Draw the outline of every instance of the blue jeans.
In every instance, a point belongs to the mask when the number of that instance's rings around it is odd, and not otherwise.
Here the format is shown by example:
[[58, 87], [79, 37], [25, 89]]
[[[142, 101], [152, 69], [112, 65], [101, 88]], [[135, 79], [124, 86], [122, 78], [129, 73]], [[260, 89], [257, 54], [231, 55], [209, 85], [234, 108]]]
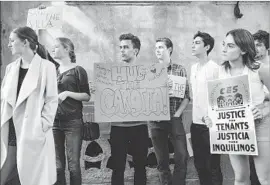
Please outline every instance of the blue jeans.
[[[187, 162], [188, 157], [186, 139], [186, 134], [183, 125], [181, 117], [172, 117], [170, 121], [166, 121], [154, 122], [150, 123], [150, 129], [152, 142], [155, 152], [157, 159], [158, 166], [157, 167], [159, 174], [160, 180], [162, 185], [184, 185], [186, 184]], [[172, 177], [171, 172], [169, 166], [169, 157], [168, 138], [170, 138], [174, 148], [174, 164], [175, 162], [173, 175]]]
[[57, 178], [55, 185], [66, 185], [65, 172], [66, 158], [65, 151], [67, 155], [68, 169], [70, 173], [70, 185], [81, 185], [82, 181], [80, 163], [80, 156], [82, 141], [82, 119], [76, 119], [74, 120], [70, 120], [66, 121], [60, 120], [55, 120], [53, 129], [55, 145], [56, 153]]

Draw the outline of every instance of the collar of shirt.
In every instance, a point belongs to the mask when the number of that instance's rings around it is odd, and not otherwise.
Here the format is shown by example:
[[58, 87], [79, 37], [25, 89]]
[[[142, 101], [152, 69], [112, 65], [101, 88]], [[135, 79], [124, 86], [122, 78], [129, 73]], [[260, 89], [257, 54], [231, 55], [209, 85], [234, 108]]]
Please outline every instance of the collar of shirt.
[[168, 72], [172, 70], [172, 66], [173, 64], [171, 59], [170, 58], [170, 63], [168, 64], [167, 69]]

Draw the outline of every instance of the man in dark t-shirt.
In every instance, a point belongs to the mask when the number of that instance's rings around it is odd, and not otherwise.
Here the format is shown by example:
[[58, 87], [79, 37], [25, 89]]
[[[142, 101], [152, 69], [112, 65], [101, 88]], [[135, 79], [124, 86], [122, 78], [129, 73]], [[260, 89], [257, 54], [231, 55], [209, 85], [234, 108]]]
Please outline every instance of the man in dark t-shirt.
[[[132, 146], [132, 153], [134, 165], [134, 185], [146, 185], [146, 169], [148, 149], [148, 129], [145, 121], [134, 121], [132, 122], [115, 122], [111, 123], [111, 131], [110, 135], [111, 145], [111, 151], [113, 168], [112, 177], [111, 181], [112, 185], [124, 185], [124, 175], [126, 160], [127, 152], [130, 145]], [[137, 56], [139, 52], [140, 48], [140, 41], [138, 37], [132, 34], [128, 33], [129, 34], [123, 34], [119, 37], [120, 43], [120, 50], [121, 58], [122, 62], [129, 63], [136, 63]]]

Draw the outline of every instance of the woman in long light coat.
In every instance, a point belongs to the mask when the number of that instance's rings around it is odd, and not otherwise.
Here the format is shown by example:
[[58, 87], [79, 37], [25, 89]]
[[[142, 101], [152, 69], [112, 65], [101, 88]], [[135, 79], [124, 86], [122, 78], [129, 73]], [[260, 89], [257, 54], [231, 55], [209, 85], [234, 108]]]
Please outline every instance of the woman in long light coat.
[[[56, 165], [54, 139], [52, 129], [53, 123], [57, 108], [58, 100], [56, 68], [54, 64], [46, 59], [49, 56], [46, 50], [38, 42], [38, 38], [34, 30], [28, 27], [20, 27], [11, 32], [8, 45], [13, 55], [20, 55], [18, 59], [7, 66], [1, 89], [1, 185], [5, 185], [10, 180], [18, 179], [21, 185], [51, 185], [55, 183], [56, 179]], [[17, 176], [11, 174], [17, 171]]]

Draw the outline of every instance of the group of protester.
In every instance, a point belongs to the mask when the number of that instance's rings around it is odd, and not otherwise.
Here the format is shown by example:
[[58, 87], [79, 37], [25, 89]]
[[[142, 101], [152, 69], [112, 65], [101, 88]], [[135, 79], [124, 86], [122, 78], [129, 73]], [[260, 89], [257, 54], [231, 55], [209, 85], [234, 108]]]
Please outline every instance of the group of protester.
[[[39, 185], [66, 184], [65, 171], [66, 157], [70, 174], [70, 185], [82, 185], [80, 165], [80, 153], [82, 142], [82, 101], [90, 101], [90, 90], [86, 71], [80, 66], [76, 65], [76, 56], [74, 52], [74, 45], [70, 39], [61, 37], [56, 39], [52, 58], [49, 53], [38, 41], [38, 37], [34, 30], [28, 27], [19, 27], [11, 32], [8, 45], [13, 55], [20, 55], [18, 59], [7, 66], [1, 89], [1, 185], [6, 185], [11, 181], [24, 185]], [[261, 185], [269, 185], [270, 167], [270, 141], [269, 90], [269, 33], [260, 30], [253, 35], [248, 31], [243, 29], [235, 29], [228, 32], [224, 39], [221, 57], [224, 62], [220, 66], [208, 57], [214, 46], [214, 39], [210, 34], [200, 31], [193, 36], [192, 55], [198, 58], [198, 62], [191, 67], [190, 82], [190, 88], [187, 80], [184, 98], [173, 97], [170, 93], [170, 121], [152, 121], [148, 124], [144, 121], [122, 122], [112, 123], [110, 136], [112, 161], [113, 167], [111, 181], [111, 185], [124, 185], [124, 175], [127, 153], [130, 144], [133, 148], [132, 153], [134, 165], [134, 185], [147, 185], [146, 166], [147, 162], [149, 130], [157, 160], [161, 185], [186, 185], [186, 180], [188, 155], [187, 150], [186, 135], [182, 119], [183, 112], [191, 100], [193, 107], [192, 111], [191, 138], [194, 155], [194, 162], [201, 185], [222, 185], [223, 179], [220, 163], [220, 155], [210, 153], [209, 128], [213, 124], [207, 112], [207, 81], [210, 80], [248, 74], [251, 88], [252, 102], [252, 111], [255, 121], [256, 132], [259, 155], [253, 157], [253, 163], [252, 174], [257, 173]], [[177, 76], [188, 77], [186, 68], [177, 61], [172, 61], [173, 43], [168, 37], [156, 39], [155, 51], [157, 62], [166, 64], [168, 74]], [[140, 51], [141, 43], [138, 37], [132, 34], [122, 34], [119, 38], [121, 61], [130, 64], [136, 63]], [[235, 176], [235, 185], [250, 185], [249, 155], [229, 155]], [[172, 175], [169, 165], [168, 137], [172, 142], [174, 149], [174, 170]], [[167, 87], [172, 89], [173, 81], [168, 77]]]
[[38, 37], [35, 31], [28, 27], [19, 27], [11, 32], [8, 45], [13, 55], [20, 55], [18, 59], [7, 66], [1, 89], [1, 185], [8, 184], [11, 180], [12, 184], [33, 185], [41, 185], [66, 184], [65, 172], [66, 156], [68, 163], [68, 167], [70, 174], [70, 183], [78, 185], [82, 183], [80, 163], [80, 153], [82, 142], [82, 101], [90, 101], [90, 95], [88, 79], [86, 71], [80, 66], [76, 65], [76, 57], [74, 51], [74, 46], [70, 39], [61, 37], [56, 39], [52, 58], [49, 53], [38, 41]]

